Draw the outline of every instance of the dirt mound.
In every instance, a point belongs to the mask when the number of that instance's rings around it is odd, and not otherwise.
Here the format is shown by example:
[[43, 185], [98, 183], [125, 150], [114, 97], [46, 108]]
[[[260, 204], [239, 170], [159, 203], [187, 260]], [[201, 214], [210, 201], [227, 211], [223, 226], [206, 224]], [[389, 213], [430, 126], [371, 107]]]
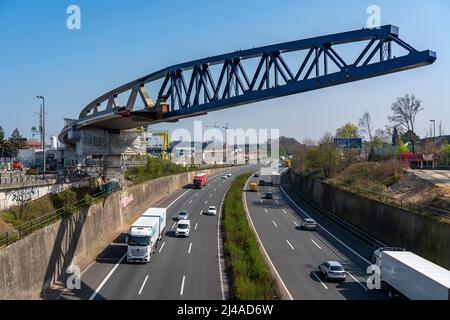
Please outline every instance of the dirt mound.
[[7, 223], [0, 219], [0, 234], [2, 234], [9, 231], [14, 229], [14, 227], [10, 224]]
[[436, 185], [419, 177], [412, 173], [408, 173], [400, 180], [391, 186], [386, 190], [389, 195], [395, 198], [408, 202], [417, 203], [438, 208], [445, 210], [450, 210], [450, 188], [445, 186]]

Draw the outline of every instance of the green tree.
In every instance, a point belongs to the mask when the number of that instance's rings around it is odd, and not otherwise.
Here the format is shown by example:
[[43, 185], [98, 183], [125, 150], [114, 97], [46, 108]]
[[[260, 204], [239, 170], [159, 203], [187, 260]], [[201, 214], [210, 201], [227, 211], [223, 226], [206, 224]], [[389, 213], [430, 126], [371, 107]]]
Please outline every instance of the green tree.
[[17, 128], [15, 129], [14, 129], [8, 142], [9, 142], [9, 148], [10, 156], [17, 156], [18, 150], [25, 147], [25, 143], [26, 139], [22, 136]]
[[333, 145], [329, 144], [323, 144], [323, 145], [309, 149], [306, 155], [304, 162], [304, 166], [307, 173], [312, 174], [318, 175], [322, 177], [328, 178], [338, 171], [340, 167], [340, 162], [341, 158], [339, 153]]
[[355, 125], [351, 123], [348, 123], [344, 125], [336, 130], [336, 138], [356, 138], [359, 136], [358, 127]]

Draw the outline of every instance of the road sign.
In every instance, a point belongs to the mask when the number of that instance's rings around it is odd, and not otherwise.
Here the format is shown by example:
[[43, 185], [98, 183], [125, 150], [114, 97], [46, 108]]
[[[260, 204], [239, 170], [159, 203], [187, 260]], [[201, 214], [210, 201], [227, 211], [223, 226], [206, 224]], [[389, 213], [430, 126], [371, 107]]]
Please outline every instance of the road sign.
[[337, 138], [333, 140], [337, 148], [348, 149], [361, 149], [362, 147], [362, 138]]

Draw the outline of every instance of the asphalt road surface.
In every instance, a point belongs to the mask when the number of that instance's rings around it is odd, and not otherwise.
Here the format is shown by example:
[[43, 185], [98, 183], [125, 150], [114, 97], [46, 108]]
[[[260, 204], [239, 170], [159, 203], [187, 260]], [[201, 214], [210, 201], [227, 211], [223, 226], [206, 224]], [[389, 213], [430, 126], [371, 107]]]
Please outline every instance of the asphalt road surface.
[[[251, 218], [264, 247], [284, 284], [293, 299], [298, 300], [353, 300], [386, 299], [385, 295], [378, 291], [367, 290], [366, 281], [366, 270], [369, 263], [368, 259], [372, 248], [332, 221], [322, 215], [296, 197], [295, 193], [282, 183], [281, 187], [271, 187], [267, 186], [259, 187], [259, 192], [246, 192], [246, 202]], [[343, 283], [327, 283], [318, 270], [318, 265], [327, 260], [339, 261], [347, 272], [347, 280]], [[319, 224], [317, 232], [297, 230], [301, 218], [308, 216], [316, 220]], [[272, 192], [274, 196], [273, 200], [262, 199], [267, 192]], [[258, 178], [253, 177], [251, 182], [259, 182]]]
[[[247, 165], [228, 170], [233, 174], [232, 179], [222, 179], [223, 174], [210, 178], [207, 186], [201, 190], [195, 189], [182, 189], [155, 207], [168, 207], [166, 231], [149, 263], [145, 264], [128, 264], [125, 257], [127, 248], [124, 234], [111, 244], [81, 276], [82, 286], [80, 290], [67, 290], [59, 299], [72, 299], [157, 300], [218, 300], [226, 298], [226, 281], [223, 274], [223, 261], [219, 264], [219, 240], [218, 232], [219, 210], [227, 189], [236, 176], [242, 173], [255, 170], [256, 166]], [[191, 226], [191, 234], [189, 238], [176, 238], [174, 231], [177, 214], [184, 209], [190, 214]], [[209, 216], [204, 214], [211, 205], [218, 209], [218, 216]]]

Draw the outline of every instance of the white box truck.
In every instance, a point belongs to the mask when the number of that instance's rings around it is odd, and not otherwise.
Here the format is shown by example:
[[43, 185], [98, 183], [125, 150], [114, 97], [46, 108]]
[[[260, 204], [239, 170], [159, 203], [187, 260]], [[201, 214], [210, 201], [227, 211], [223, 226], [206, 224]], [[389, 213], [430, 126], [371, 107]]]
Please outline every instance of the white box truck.
[[273, 172], [271, 178], [273, 187], [274, 186], [279, 186], [280, 184], [280, 173], [278, 172]]
[[128, 247], [127, 252], [127, 262], [149, 262], [152, 255], [156, 249], [158, 241], [161, 239], [166, 225], [166, 208], [150, 208], [138, 219], [131, 225], [127, 239], [127, 243]]
[[145, 217], [154, 217], [159, 219], [159, 228], [160, 232], [158, 241], [159, 240], [161, 240], [166, 227], [167, 213], [167, 209], [165, 208], [150, 208], [142, 215]]
[[378, 249], [374, 254], [376, 265], [380, 268], [381, 288], [388, 292], [390, 298], [400, 295], [411, 300], [450, 300], [450, 271], [431, 262], [411, 252], [398, 250], [392, 251]]

